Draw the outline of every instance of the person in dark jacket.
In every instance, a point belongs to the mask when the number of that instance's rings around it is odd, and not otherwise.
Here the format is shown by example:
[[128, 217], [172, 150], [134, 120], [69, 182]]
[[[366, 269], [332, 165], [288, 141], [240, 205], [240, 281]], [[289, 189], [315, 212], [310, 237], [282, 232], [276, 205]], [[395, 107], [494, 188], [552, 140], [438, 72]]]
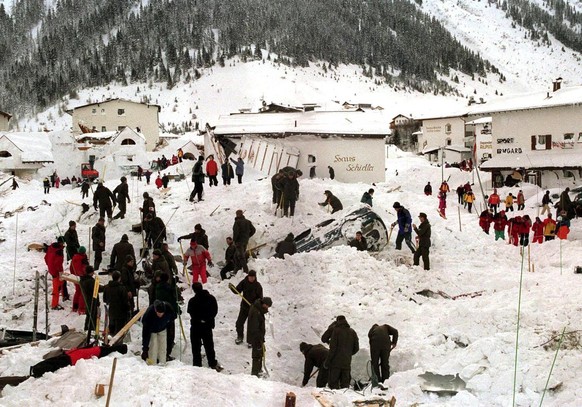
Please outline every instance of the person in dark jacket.
[[569, 195], [570, 189], [568, 186], [560, 195], [560, 199], [556, 206], [556, 219], [562, 211], [565, 211], [569, 219], [575, 218], [575, 216], [571, 199]]
[[169, 266], [167, 262], [160, 249], [157, 249], [153, 251], [152, 256], [152, 262], [151, 266], [153, 271], [156, 272], [156, 271], [160, 271], [168, 275], [172, 274], [171, 273]]
[[237, 177], [238, 183], [241, 184], [242, 182], [242, 178], [244, 174], [244, 163], [243, 159], [239, 157], [236, 161], [232, 158], [230, 160], [234, 165], [235, 163], [235, 173]]
[[78, 234], [76, 230], [76, 222], [71, 220], [69, 223], [69, 229], [65, 232], [64, 237], [66, 245], [67, 260], [71, 260], [73, 256], [77, 251], [80, 246], [78, 238]]
[[116, 206], [116, 202], [115, 197], [111, 191], [100, 182], [97, 187], [94, 193], [93, 198], [93, 205], [96, 211], [99, 206], [100, 217], [104, 218], [106, 213], [109, 220], [113, 219], [112, 218], [112, 208]]
[[125, 286], [121, 283], [121, 273], [115, 269], [111, 275], [111, 279], [104, 289], [103, 299], [109, 308], [109, 334], [115, 336], [125, 325], [129, 319], [129, 300], [128, 291]]
[[272, 203], [277, 205], [277, 209], [282, 206], [282, 200], [281, 202], [282, 195], [283, 183], [285, 179], [285, 173], [281, 168], [278, 172], [271, 177], [272, 195]]
[[391, 227], [398, 225], [398, 235], [396, 241], [396, 250], [401, 250], [402, 246], [402, 242], [405, 241], [407, 245], [414, 254], [416, 250], [411, 240], [412, 238], [412, 226], [411, 228], [412, 221], [411, 216], [408, 210], [403, 207], [399, 202], [394, 202], [393, 207], [397, 212], [397, 222], [392, 223]]
[[289, 172], [287, 174], [282, 182], [283, 210], [283, 214], [285, 217], [290, 216], [294, 216], [295, 205], [299, 194], [299, 184], [297, 180], [295, 172]]
[[93, 249], [95, 253], [94, 260], [94, 269], [99, 271], [99, 267], [102, 261], [102, 254], [105, 249], [106, 237], [105, 219], [102, 217], [100, 217], [96, 225], [92, 228], [92, 232], [91, 234]]
[[413, 265], [419, 265], [420, 256], [422, 257], [424, 268], [424, 270], [430, 270], [429, 257], [429, 249], [431, 245], [430, 236], [431, 238], [431, 226], [427, 218], [426, 214], [421, 212], [419, 215], [420, 223], [421, 224], [417, 227], [414, 223], [413, 228], [416, 233], [418, 237], [418, 248], [415, 252], [413, 258]]
[[119, 208], [119, 213], [113, 219], [124, 219], [126, 211], [126, 203], [131, 203], [128, 190], [127, 178], [124, 176], [120, 178], [121, 183], [113, 190], [114, 196]]
[[424, 188], [424, 194], [427, 196], [431, 196], [432, 194], [432, 187], [429, 181], [426, 186]]
[[373, 205], [373, 201], [374, 189], [370, 188], [368, 191], [363, 194], [360, 202], [363, 203], [368, 204], [371, 208]]
[[354, 247], [355, 248], [359, 251], [366, 251], [367, 249], [367, 242], [361, 231], [357, 231], [356, 234], [355, 239], [351, 240], [349, 244], [350, 247]]
[[132, 258], [135, 258], [135, 251], [133, 245], [129, 243], [127, 234], [123, 234], [120, 241], [114, 245], [111, 254], [110, 263], [109, 268], [115, 270], [122, 271], [121, 270], [128, 255], [132, 256]]
[[167, 343], [167, 334], [166, 330], [169, 324], [176, 319], [176, 314], [168, 303], [156, 300], [153, 305], [150, 305], [142, 317], [142, 353], [141, 358], [150, 365], [158, 363], [165, 364], [167, 355], [166, 349]]
[[144, 220], [144, 229], [146, 236], [146, 241], [149, 248], [160, 249], [163, 243], [167, 237], [166, 231], [166, 227], [162, 219], [156, 216], [152, 216], [152, 214], [148, 214]]
[[[96, 321], [98, 316], [98, 312], [100, 304], [98, 294], [96, 298], [93, 297], [95, 286], [94, 269], [90, 266], [85, 267], [85, 275], [80, 277], [79, 283], [84, 297], [86, 300], [86, 316], [84, 326], [84, 331], [93, 330], [96, 328]], [[99, 287], [99, 292], [101, 292], [103, 288]]]
[[[252, 304], [258, 299], [263, 298], [263, 289], [261, 285], [257, 280], [255, 270], [250, 270], [245, 278], [236, 286], [236, 290], [238, 293], [233, 290], [233, 293], [237, 294], [240, 293], [243, 297], [241, 300], [239, 314], [236, 323], [237, 338], [235, 341], [236, 344], [242, 344], [244, 337], [244, 325], [248, 317], [250, 309], [250, 304]], [[247, 343], [251, 344], [250, 340], [247, 336]]]
[[137, 291], [138, 287], [135, 280], [134, 274], [136, 270], [136, 266], [135, 259], [132, 255], [127, 255], [123, 264], [120, 271], [120, 281], [122, 285], [126, 288], [128, 294], [129, 306], [130, 313], [133, 313], [135, 306], [135, 299], [137, 295]]
[[243, 211], [239, 209], [236, 213], [235, 221], [233, 225], [233, 239], [236, 249], [236, 260], [235, 265], [236, 267], [235, 272], [242, 268], [245, 273], [248, 273], [247, 259], [246, 254], [247, 247], [250, 237], [255, 234], [256, 230], [252, 222], [244, 217]]
[[152, 197], [151, 198], [147, 192], [143, 192], [143, 198], [144, 198], [142, 206], [140, 209], [142, 216], [142, 224], [148, 214], [151, 214], [153, 219], [156, 215], [156, 213], [155, 204]]
[[305, 357], [304, 370], [304, 375], [302, 383], [302, 386], [306, 386], [309, 380], [314, 367], [318, 367], [318, 374], [316, 380], [316, 386], [322, 388], [327, 385], [328, 377], [328, 370], [323, 366], [329, 354], [329, 350], [322, 344], [313, 345], [302, 342], [300, 345], [300, 350]]
[[206, 249], [209, 249], [209, 244], [208, 237], [205, 231], [199, 223], [194, 226], [194, 232], [189, 234], [178, 237], [178, 242], [184, 239], [195, 240], [197, 244], [202, 246]]
[[272, 300], [268, 297], [264, 297], [253, 302], [251, 308], [250, 306], [247, 328], [247, 340], [250, 344], [252, 349], [252, 360], [251, 375], [259, 376], [261, 371], [261, 363], [264, 356], [265, 348], [265, 335], [266, 331], [265, 324], [265, 315], [270, 307], [272, 306]]
[[[176, 276], [177, 276], [178, 272], [177, 264], [175, 259], [174, 257], [169, 250], [168, 244], [167, 243], [163, 243], [161, 248], [162, 254], [168, 264], [171, 273], [171, 277]], [[175, 285], [175, 280], [174, 283]]]
[[234, 177], [234, 173], [233, 169], [231, 165], [228, 161], [225, 161], [221, 166], [221, 174], [223, 181], [223, 185], [230, 185], [231, 181]]
[[192, 182], [194, 183], [194, 187], [191, 193], [189, 200], [190, 202], [194, 202], [194, 197], [197, 196], [198, 201], [202, 201], [203, 187], [204, 179], [205, 175], [203, 172], [203, 163], [204, 157], [200, 155], [193, 168], [192, 175]]
[[51, 185], [50, 186], [50, 182], [47, 176], [43, 180], [43, 186], [44, 194], [49, 194]]
[[205, 290], [200, 282], [195, 282], [193, 285], [195, 296], [189, 300], [187, 311], [191, 318], [191, 323], [190, 334], [193, 357], [193, 365], [201, 368], [202, 364], [201, 347], [204, 346], [205, 352], [209, 367], [218, 371], [222, 371], [222, 367], [217, 361], [214, 347], [213, 334], [213, 330], [215, 326], [215, 320], [218, 310], [217, 302], [215, 297]]
[[330, 166], [328, 166], [329, 174], [330, 179], [333, 180], [335, 177], [335, 173], [334, 169]]
[[323, 192], [326, 197], [325, 201], [321, 203], [318, 204], [321, 206], [325, 206], [330, 205], [332, 209], [332, 214], [343, 209], [343, 207], [340, 200], [335, 196], [328, 190], [327, 190]]
[[161, 179], [162, 181], [163, 188], [168, 188], [169, 181], [169, 177], [168, 177], [167, 173], [164, 173]]
[[[176, 287], [170, 283], [170, 277], [167, 273], [163, 272], [159, 276], [159, 281], [155, 288], [155, 300], [162, 301], [168, 303], [176, 314], [181, 314], [177, 301], [177, 294]], [[175, 319], [167, 325], [166, 344], [166, 358], [169, 362], [174, 359], [170, 356], [174, 345], [175, 333]]]
[[231, 272], [235, 270], [235, 264], [236, 248], [233, 241], [232, 237], [226, 237], [227, 248], [225, 254], [225, 263], [224, 267], [220, 270], [220, 275], [223, 280], [231, 277]]
[[379, 382], [383, 382], [388, 379], [390, 375], [389, 358], [391, 350], [396, 347], [398, 339], [398, 331], [394, 328], [387, 324], [383, 325], [374, 324], [371, 328], [368, 334], [370, 346], [371, 363], [373, 371], [378, 379]]
[[297, 250], [296, 245], [294, 241], [294, 235], [291, 233], [289, 233], [284, 240], [278, 243], [275, 250], [275, 257], [278, 258], [283, 259], [285, 254], [291, 255], [295, 254]]
[[547, 190], [542, 198], [542, 210], [540, 215], [545, 215], [543, 214], [547, 211], [549, 213], [551, 212], [549, 204], [553, 204], [553, 202], [551, 199], [550, 192], [548, 189], [548, 192]]
[[81, 185], [81, 189], [82, 199], [88, 197], [88, 193], [90, 188], [90, 184], [88, 180], [86, 179], [84, 179]]
[[330, 341], [330, 350], [324, 366], [329, 369], [329, 385], [330, 389], [348, 388], [351, 380], [351, 362], [352, 356], [358, 352], [359, 348], [359, 340], [355, 331], [351, 328], [344, 316], [339, 316], [332, 331]]

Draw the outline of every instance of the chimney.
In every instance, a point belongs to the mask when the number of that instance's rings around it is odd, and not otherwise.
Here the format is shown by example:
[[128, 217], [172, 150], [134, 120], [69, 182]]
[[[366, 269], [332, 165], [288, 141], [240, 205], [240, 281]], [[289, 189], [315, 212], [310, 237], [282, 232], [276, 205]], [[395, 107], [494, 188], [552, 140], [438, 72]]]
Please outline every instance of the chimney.
[[561, 89], [561, 85], [562, 79], [563, 78], [559, 77], [553, 81], [553, 92], [555, 92]]

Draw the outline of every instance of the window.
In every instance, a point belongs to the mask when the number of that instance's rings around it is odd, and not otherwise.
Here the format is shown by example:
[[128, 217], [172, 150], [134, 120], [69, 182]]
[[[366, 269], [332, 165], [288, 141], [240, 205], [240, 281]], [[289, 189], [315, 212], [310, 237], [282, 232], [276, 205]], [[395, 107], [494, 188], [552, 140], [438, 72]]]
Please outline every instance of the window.
[[134, 140], [129, 138], [122, 140], [121, 145], [134, 145], [136, 144]]
[[118, 109], [117, 112], [118, 115], [121, 116], [125, 115], [125, 109]]
[[92, 113], [94, 116], [97, 112], [97, 109], [95, 108], [92, 109]]
[[12, 154], [10, 152], [6, 151], [0, 151], [0, 158], [7, 158], [12, 156]]
[[101, 110], [101, 115], [105, 115], [105, 110], [103, 107]]
[[307, 158], [308, 163], [312, 163], [316, 162], [316, 157], [313, 155], [308, 155], [308, 160]]
[[447, 138], [446, 141], [446, 145], [449, 146], [453, 143], [452, 142], [451, 138]]
[[118, 131], [121, 131], [125, 129], [127, 127], [125, 126], [118, 126]]
[[578, 135], [577, 143], [578, 142], [582, 142], [582, 133], [581, 131]]
[[101, 128], [101, 132], [106, 132], [107, 131], [106, 126], [102, 126]]
[[538, 135], [537, 142], [537, 144], [541, 144], [545, 145], [546, 143], [546, 135]]
[[565, 133], [564, 136], [564, 141], [567, 142], [572, 142], [574, 139], [574, 133]]
[[95, 132], [97, 131], [97, 127], [96, 126], [92, 126], [92, 131]]
[[450, 134], [452, 131], [452, 125], [449, 123], [448, 122], [445, 126], [445, 132], [446, 134]]

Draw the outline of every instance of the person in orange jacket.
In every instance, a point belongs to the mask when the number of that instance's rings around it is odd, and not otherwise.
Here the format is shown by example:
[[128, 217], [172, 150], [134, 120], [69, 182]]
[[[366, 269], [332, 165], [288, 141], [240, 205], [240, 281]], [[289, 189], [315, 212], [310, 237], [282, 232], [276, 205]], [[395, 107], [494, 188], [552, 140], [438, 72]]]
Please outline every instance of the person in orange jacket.
[[543, 222], [543, 232], [545, 239], [545, 241], [554, 240], [555, 238], [556, 227], [556, 223], [552, 218], [552, 217], [551, 213], [548, 213], [547, 217]]
[[497, 213], [497, 211], [499, 207], [500, 202], [500, 198], [498, 194], [496, 189], [494, 189], [493, 193], [489, 196], [488, 201], [488, 203], [494, 214], [495, 216]]
[[524, 195], [522, 190], [519, 190], [517, 197], [517, 206], [518, 204], [517, 210], [523, 210], [525, 207], [525, 200]]
[[514, 199], [512, 193], [509, 193], [504, 202], [506, 207], [506, 212], [513, 211], [514, 211], [513, 205]]

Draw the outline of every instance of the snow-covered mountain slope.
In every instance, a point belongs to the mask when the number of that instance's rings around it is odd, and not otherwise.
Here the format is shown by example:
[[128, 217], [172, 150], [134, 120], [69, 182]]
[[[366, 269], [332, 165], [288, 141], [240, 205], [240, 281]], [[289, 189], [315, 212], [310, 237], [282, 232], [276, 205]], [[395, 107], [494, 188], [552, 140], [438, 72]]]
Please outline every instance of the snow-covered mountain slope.
[[[526, 32], [522, 27], [512, 26], [512, 22], [501, 8], [487, 1], [471, 0], [446, 1], [438, 0], [423, 0], [422, 10], [437, 18], [459, 41], [480, 54], [494, 65], [505, 75], [512, 90], [522, 92], [534, 90], [544, 90], [551, 86], [551, 80], [561, 76], [566, 86], [579, 85], [582, 74], [582, 55], [566, 47], [562, 51], [563, 45], [550, 34], [551, 46], [540, 45], [528, 38], [524, 38]], [[491, 96], [489, 94], [479, 96]]]
[[[256, 270], [265, 292], [275, 302], [269, 312], [274, 334], [267, 332], [267, 365], [271, 370], [270, 380], [250, 377], [250, 350], [234, 344], [234, 326], [240, 301], [218, 277], [218, 267], [212, 267], [207, 289], [218, 298], [219, 310], [215, 332], [217, 358], [226, 368], [221, 375], [207, 368], [193, 368], [191, 349], [177, 333], [176, 360], [163, 367], [146, 367], [134, 352], [140, 352], [140, 328], [133, 328], [129, 354], [119, 357], [112, 399], [113, 406], [270, 406], [283, 404], [286, 391], [296, 392], [299, 406], [319, 406], [312, 397], [313, 387], [300, 388], [303, 360], [298, 348], [300, 342], [318, 343], [313, 327], [322, 332], [336, 315], [343, 314], [360, 337], [360, 350], [353, 359], [352, 374], [355, 380], [369, 380], [367, 332], [373, 323], [389, 323], [400, 331], [400, 339], [391, 356], [392, 377], [386, 382], [389, 390], [374, 394], [386, 398], [396, 396], [397, 405], [472, 406], [507, 406], [512, 402], [519, 283], [523, 279], [517, 374], [517, 406], [539, 405], [557, 345], [556, 339], [547, 350], [542, 345], [566, 327], [567, 335], [551, 375], [545, 405], [577, 406], [581, 397], [578, 382], [580, 320], [578, 300], [582, 281], [573, 271], [582, 252], [582, 227], [579, 219], [573, 221], [569, 240], [531, 245], [531, 260], [536, 272], [528, 272], [528, 257], [521, 258], [519, 248], [481, 232], [476, 213], [457, 206], [455, 193], [448, 196], [447, 220], [437, 217], [437, 198], [421, 193], [427, 180], [437, 189], [442, 171], [420, 158], [392, 150], [387, 161], [387, 182], [375, 185], [374, 209], [388, 225], [396, 219], [392, 204], [397, 200], [409, 209], [416, 224], [419, 211], [426, 212], [432, 225], [431, 271], [405, 265], [413, 257], [408, 249], [394, 250], [394, 241], [379, 254], [364, 253], [345, 246], [293, 256], [284, 260], [271, 258], [268, 246], [249, 265]], [[269, 180], [258, 180], [261, 175], [248, 172], [242, 185], [211, 188], [205, 185], [205, 201], [192, 205], [187, 200], [191, 183], [172, 181], [170, 193], [164, 196], [153, 187], [130, 179], [131, 202], [126, 218], [108, 224], [105, 265], [112, 245], [126, 232], [136, 247], [142, 245], [140, 236], [129, 231], [131, 224], [138, 223], [140, 196], [146, 190], [155, 198], [159, 216], [167, 223], [172, 253], [180, 253], [175, 237], [191, 231], [200, 222], [208, 233], [215, 263], [223, 258], [226, 237], [231, 233], [235, 209], [242, 208], [258, 230], [251, 244], [274, 243], [290, 232], [297, 233], [331, 216], [317, 205], [327, 188], [336, 194], [347, 208], [358, 207], [361, 194], [371, 186], [318, 179], [301, 179], [301, 196], [293, 219], [274, 217]], [[44, 198], [52, 204], [2, 220], [4, 242], [0, 244], [0, 295], [3, 299], [0, 325], [12, 328], [31, 329], [34, 270], [46, 271], [41, 253], [25, 251], [28, 242], [50, 242], [59, 232], [64, 232], [70, 219], [77, 220], [81, 244], [88, 245], [88, 230], [97, 220], [94, 211], [82, 216], [79, 204], [79, 189], [59, 188], [44, 196], [39, 182], [32, 180], [13, 192], [3, 186], [0, 213], [39, 203]], [[6, 388], [0, 401], [3, 406], [40, 405], [104, 405], [93, 396], [95, 383], [107, 383], [112, 357], [82, 362], [39, 379], [31, 379], [15, 388]], [[439, 398], [421, 391], [422, 380], [417, 376], [425, 371], [460, 375], [467, 383], [467, 389], [452, 397]], [[0, 375], [22, 375], [50, 349], [44, 342], [38, 347], [24, 347], [0, 356]], [[57, 331], [62, 323], [80, 329], [84, 319], [70, 312], [70, 303], [65, 303], [66, 310], [49, 312], [51, 332]], [[368, 389], [363, 395], [352, 391], [325, 394], [337, 407], [372, 396]], [[536, 217], [540, 195], [535, 186], [523, 184], [528, 204], [524, 213]], [[452, 188], [472, 180], [471, 174], [452, 168], [443, 171]], [[441, 291], [458, 299], [427, 298], [415, 293], [425, 289]], [[189, 315], [184, 311], [185, 333], [189, 337]], [[41, 300], [40, 327], [44, 327], [44, 309]], [[502, 188], [501, 197], [518, 189]], [[186, 301], [193, 295], [183, 284]], [[14, 304], [25, 301], [25, 307], [15, 308]], [[139, 304], [148, 301], [144, 291]], [[386, 192], [401, 185], [399, 192]], [[108, 181], [110, 189], [118, 182]], [[243, 279], [241, 273], [231, 281]]]

